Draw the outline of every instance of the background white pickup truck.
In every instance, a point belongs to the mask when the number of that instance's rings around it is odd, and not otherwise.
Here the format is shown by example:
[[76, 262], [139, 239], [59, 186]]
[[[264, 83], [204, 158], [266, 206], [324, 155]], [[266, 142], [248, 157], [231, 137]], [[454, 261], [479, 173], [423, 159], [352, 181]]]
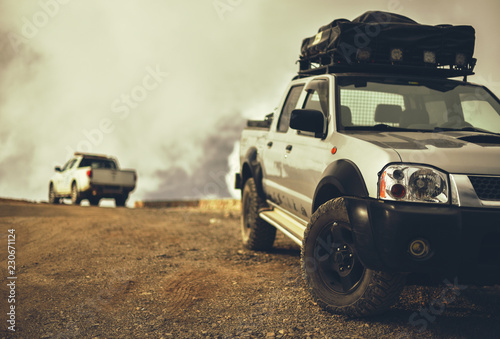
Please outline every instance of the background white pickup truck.
[[134, 190], [137, 178], [136, 171], [132, 170], [120, 170], [116, 159], [107, 156], [82, 153], [75, 153], [73, 157], [61, 168], [55, 167], [56, 172], [49, 182], [49, 202], [56, 204], [63, 198], [70, 198], [73, 204], [79, 204], [84, 199], [88, 199], [90, 205], [97, 206], [102, 198], [111, 198], [115, 199], [116, 206], [124, 206], [128, 198], [130, 192]]

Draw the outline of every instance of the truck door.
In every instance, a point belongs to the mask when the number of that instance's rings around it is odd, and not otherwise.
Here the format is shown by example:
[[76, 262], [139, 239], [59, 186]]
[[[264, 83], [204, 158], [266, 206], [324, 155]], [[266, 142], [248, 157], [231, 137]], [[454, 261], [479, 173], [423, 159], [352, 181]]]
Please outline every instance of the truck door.
[[263, 184], [266, 192], [271, 200], [277, 204], [282, 205], [287, 203], [285, 199], [285, 186], [282, 179], [282, 168], [286, 153], [287, 139], [289, 129], [289, 124], [291, 112], [296, 108], [303, 91], [304, 85], [300, 84], [291, 87], [282, 106], [278, 119], [277, 124], [273, 124], [272, 129], [268, 134], [268, 138], [264, 142], [264, 148], [262, 152], [262, 156]]
[[[331, 146], [323, 139], [315, 137], [314, 133], [293, 130], [289, 130], [286, 146], [286, 153], [282, 171], [282, 180], [287, 184], [286, 199], [290, 202], [289, 211], [299, 217], [305, 220], [309, 219], [311, 215], [312, 201], [314, 193], [323, 172], [331, 158]], [[306, 95], [301, 108], [321, 111], [325, 117], [325, 126], [328, 126], [328, 122], [330, 118], [330, 112], [329, 83], [328, 79], [313, 80], [305, 89]]]
[[61, 192], [65, 194], [69, 194], [71, 191], [71, 185], [73, 177], [74, 171], [76, 170], [76, 166], [75, 165], [77, 161], [77, 159], [72, 159], [67, 166], [63, 169], [61, 178], [62, 188]]
[[64, 173], [70, 164], [72, 160], [73, 159], [69, 159], [61, 169], [60, 171], [56, 173], [56, 176], [54, 180], [55, 190], [59, 193], [66, 193], [64, 190]]

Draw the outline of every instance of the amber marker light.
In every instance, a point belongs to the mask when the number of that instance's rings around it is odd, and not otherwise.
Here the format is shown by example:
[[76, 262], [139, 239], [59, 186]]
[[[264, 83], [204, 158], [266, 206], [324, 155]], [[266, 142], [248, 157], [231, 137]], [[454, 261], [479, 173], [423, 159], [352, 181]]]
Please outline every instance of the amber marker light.
[[383, 174], [382, 173], [382, 178], [380, 186], [380, 197], [382, 198], [386, 198], [386, 184], [385, 180], [387, 172], [385, 170]]
[[331, 154], [335, 155], [337, 152], [337, 148], [335, 147], [333, 147], [331, 151]]

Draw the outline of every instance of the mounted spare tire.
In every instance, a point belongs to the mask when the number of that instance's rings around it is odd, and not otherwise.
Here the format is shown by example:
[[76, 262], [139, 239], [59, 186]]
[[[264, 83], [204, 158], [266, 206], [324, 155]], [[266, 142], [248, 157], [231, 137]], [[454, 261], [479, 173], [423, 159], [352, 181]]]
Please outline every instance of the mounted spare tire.
[[302, 270], [306, 281], [307, 286], [315, 301], [324, 309], [332, 313], [344, 315], [350, 317], [360, 317], [378, 314], [387, 310], [397, 301], [405, 283], [405, 276], [400, 273], [391, 273], [375, 271], [365, 268], [357, 256], [347, 212], [343, 197], [328, 201], [322, 205], [313, 215], [305, 231], [301, 255]]

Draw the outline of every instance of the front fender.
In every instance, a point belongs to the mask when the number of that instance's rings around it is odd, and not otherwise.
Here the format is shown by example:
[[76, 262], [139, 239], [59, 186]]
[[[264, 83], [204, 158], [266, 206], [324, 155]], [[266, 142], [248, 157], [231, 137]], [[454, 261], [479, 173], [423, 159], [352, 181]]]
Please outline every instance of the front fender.
[[313, 203], [313, 212], [328, 200], [342, 196], [367, 197], [369, 196], [363, 176], [356, 165], [352, 162], [348, 160], [339, 160], [329, 165], [324, 171], [314, 194]]

